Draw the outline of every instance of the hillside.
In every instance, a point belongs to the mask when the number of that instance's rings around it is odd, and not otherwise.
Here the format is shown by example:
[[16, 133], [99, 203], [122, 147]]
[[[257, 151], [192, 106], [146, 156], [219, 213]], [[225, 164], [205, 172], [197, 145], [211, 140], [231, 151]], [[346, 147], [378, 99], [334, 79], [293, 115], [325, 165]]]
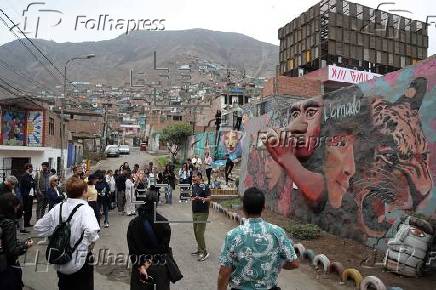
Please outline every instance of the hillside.
[[[190, 29], [192, 30], [151, 32], [145, 31], [136, 31], [128, 35], [122, 35], [114, 39], [95, 42], [69, 43], [59, 43], [37, 39], [33, 40], [55, 63], [63, 71], [64, 62], [69, 58], [93, 53], [97, 56], [93, 59], [70, 65], [68, 71], [68, 78], [73, 81], [81, 81], [100, 82], [115, 85], [120, 85], [129, 80], [130, 70], [148, 72], [152, 71], [153, 65], [153, 51], [157, 51], [159, 67], [198, 62], [207, 62], [244, 69], [248, 75], [256, 77], [273, 75], [278, 61], [278, 47], [272, 44], [262, 42], [239, 33], [220, 32], [201, 29]], [[14, 41], [0, 46], [0, 59], [4, 60], [18, 72], [24, 72], [36, 80], [50, 87], [61, 84], [61, 80], [54, 80], [25, 48], [19, 41]], [[24, 89], [32, 88], [31, 84], [10, 71], [6, 70], [3, 65], [0, 69], [0, 75], [5, 77]]]

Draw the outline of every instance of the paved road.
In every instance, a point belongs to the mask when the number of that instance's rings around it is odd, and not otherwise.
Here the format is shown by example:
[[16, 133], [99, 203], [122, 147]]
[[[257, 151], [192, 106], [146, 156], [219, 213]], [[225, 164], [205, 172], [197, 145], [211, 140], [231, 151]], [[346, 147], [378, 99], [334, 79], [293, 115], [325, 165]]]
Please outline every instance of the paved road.
[[[197, 262], [195, 258], [190, 255], [191, 251], [195, 249], [195, 241], [191, 224], [185, 223], [177, 223], [171, 224], [172, 232], [171, 244], [175, 258], [179, 265], [184, 276], [183, 280], [172, 286], [172, 289], [183, 290], [205, 290], [216, 289], [216, 284], [218, 269], [217, 257], [226, 232], [237, 225], [215, 211], [211, 209], [210, 219], [211, 223], [207, 225], [206, 234], [206, 241], [208, 249], [211, 254], [209, 259], [204, 262]], [[124, 260], [128, 252], [126, 237], [127, 226], [131, 218], [111, 211], [110, 218], [111, 226], [107, 229], [102, 229], [99, 240], [95, 246], [94, 254], [100, 257], [99, 262], [95, 269], [95, 290], [112, 290], [129, 289], [129, 271]], [[24, 267], [24, 282], [27, 287], [38, 290], [56, 289], [57, 277], [51, 266], [47, 266], [44, 257], [45, 245], [36, 245], [26, 257], [28, 265]], [[301, 269], [290, 271], [283, 271], [280, 275], [280, 285], [283, 290], [322, 290], [345, 289], [337, 283], [323, 277], [318, 277], [309, 265], [302, 265]], [[190, 220], [191, 216], [190, 202], [181, 204], [176, 202], [172, 206], [164, 205], [159, 207], [159, 212], [171, 220]], [[131, 163], [146, 163], [154, 158], [143, 152], [135, 152], [125, 158], [110, 159], [101, 163], [100, 166], [107, 169], [117, 167], [124, 159]], [[108, 258], [111, 254], [117, 258], [117, 263], [110, 261], [104, 264], [104, 252]], [[39, 258], [36, 266], [33, 262], [39, 250]]]

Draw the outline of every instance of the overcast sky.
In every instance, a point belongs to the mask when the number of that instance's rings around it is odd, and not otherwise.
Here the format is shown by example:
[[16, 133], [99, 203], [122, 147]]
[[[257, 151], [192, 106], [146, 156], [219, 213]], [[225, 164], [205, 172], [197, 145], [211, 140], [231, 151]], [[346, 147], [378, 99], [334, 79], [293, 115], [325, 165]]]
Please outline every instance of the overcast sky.
[[[142, 0], [40, 0], [33, 1], [15, 0], [1, 0], [0, 6], [24, 31], [24, 21], [23, 10], [31, 3], [41, 2], [46, 4], [33, 4], [26, 13], [28, 37], [34, 37], [36, 24], [39, 16], [38, 38], [62, 42], [72, 42], [95, 41], [114, 38], [124, 32], [120, 29], [100, 31], [85, 28], [84, 22], [90, 20], [87, 24], [97, 23], [89, 19], [98, 19], [100, 15], [109, 14], [108, 19], [127, 19], [166, 19], [162, 22], [166, 30], [179, 30], [193, 28], [202, 28], [220, 31], [233, 32], [239, 32], [265, 42], [279, 44], [276, 30], [300, 14], [319, 1], [313, 0], [218, 0], [158, 0], [154, 1]], [[397, 9], [409, 10], [411, 13], [406, 12], [396, 13], [409, 18], [420, 20], [425, 22], [428, 15], [435, 15], [431, 20], [436, 22], [436, 0], [390, 0], [385, 2], [395, 2], [394, 5], [384, 5], [382, 9], [386, 11]], [[429, 29], [429, 46], [428, 55], [436, 53], [436, 26], [434, 22]], [[0, 45], [15, 39], [0, 20]], [[368, 0], [355, 1], [373, 8], [384, 1]], [[80, 20], [75, 31], [76, 19]], [[59, 11], [40, 11], [38, 10], [55, 10]]]

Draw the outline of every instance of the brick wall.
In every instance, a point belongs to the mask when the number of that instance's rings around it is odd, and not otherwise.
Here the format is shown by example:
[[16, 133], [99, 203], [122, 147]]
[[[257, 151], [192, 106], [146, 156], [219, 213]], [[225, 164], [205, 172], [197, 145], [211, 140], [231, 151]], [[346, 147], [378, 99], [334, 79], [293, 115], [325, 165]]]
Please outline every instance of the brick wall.
[[[318, 80], [308, 79], [304, 77], [292, 77], [278, 76], [277, 90], [276, 95], [282, 95], [297, 96], [308, 97], [321, 96], [321, 82]], [[267, 80], [262, 91], [262, 96], [264, 97], [268, 96], [275, 95], [274, 88], [275, 77], [274, 77]]]
[[[44, 138], [44, 146], [48, 147], [61, 148], [61, 142], [60, 121], [61, 121], [60, 117], [56, 114], [45, 109], [44, 114], [44, 132], [43, 130]], [[54, 121], [54, 132], [49, 130], [50, 119], [51, 117]], [[65, 131], [64, 140], [64, 146], [66, 146], [68, 133], [66, 132]]]

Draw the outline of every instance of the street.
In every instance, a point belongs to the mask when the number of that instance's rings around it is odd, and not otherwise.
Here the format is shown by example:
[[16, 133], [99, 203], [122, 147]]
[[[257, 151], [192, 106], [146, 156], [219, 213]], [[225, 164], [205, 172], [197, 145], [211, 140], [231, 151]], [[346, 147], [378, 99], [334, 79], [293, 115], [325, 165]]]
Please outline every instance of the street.
[[[184, 276], [182, 280], [172, 286], [172, 289], [186, 290], [190, 289], [201, 290], [215, 289], [218, 275], [218, 256], [224, 238], [227, 231], [236, 226], [234, 222], [229, 220], [222, 215], [211, 209], [209, 218], [210, 222], [207, 226], [206, 233], [206, 245], [211, 254], [208, 260], [204, 262], [198, 262], [190, 254], [195, 248], [195, 240], [191, 223], [175, 223], [171, 224], [172, 233], [171, 244], [175, 258]], [[130, 274], [125, 261], [121, 258], [117, 259], [117, 264], [110, 260], [104, 264], [104, 254], [107, 258], [110, 253], [118, 257], [126, 257], [128, 253], [126, 237], [127, 228], [131, 217], [119, 215], [116, 211], [111, 211], [110, 216], [110, 227], [101, 229], [100, 238], [96, 244], [94, 251], [97, 261], [95, 269], [95, 290], [102, 290], [129, 289]], [[45, 245], [34, 245], [25, 258], [27, 264], [23, 268], [23, 280], [26, 287], [37, 290], [50, 289], [56, 289], [57, 283], [56, 273], [51, 266], [47, 266], [45, 258]], [[308, 265], [303, 264], [301, 268], [293, 271], [283, 271], [280, 275], [280, 280], [279, 284], [283, 290], [301, 290], [305, 289], [318, 290], [330, 290], [339, 288], [333, 286], [333, 281], [321, 280], [316, 280], [316, 272]], [[177, 193], [172, 196], [175, 202], [171, 205], [159, 206], [158, 211], [170, 220], [187, 221], [191, 220], [191, 208], [190, 203], [177, 203]], [[114, 169], [124, 161], [146, 164], [154, 158], [146, 153], [135, 151], [131, 155], [108, 159], [99, 163], [99, 168]], [[35, 266], [35, 257], [39, 250], [39, 257]], [[35, 242], [41, 240], [34, 237]]]

